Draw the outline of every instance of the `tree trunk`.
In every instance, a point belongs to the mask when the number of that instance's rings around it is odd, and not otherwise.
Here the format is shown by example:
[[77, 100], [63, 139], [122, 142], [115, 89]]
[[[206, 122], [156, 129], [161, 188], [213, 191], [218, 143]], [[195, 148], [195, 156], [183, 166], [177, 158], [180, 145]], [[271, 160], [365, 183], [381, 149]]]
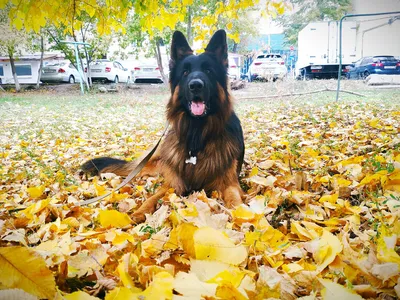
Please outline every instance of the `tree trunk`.
[[[90, 58], [86, 47], [85, 45], [84, 47], [86, 63], [87, 72], [86, 75], [85, 80], [89, 90], [92, 86], [92, 83], [90, 70], [89, 66], [91, 62], [91, 56]], [[84, 74], [85, 77], [85, 72], [83, 72]]]
[[188, 13], [187, 30], [187, 39], [190, 45], [192, 45], [193, 42], [192, 37], [192, 8], [190, 5], [188, 8], [187, 15]]
[[42, 71], [43, 65], [44, 48], [44, 40], [43, 35], [40, 36], [41, 40], [41, 51], [40, 64], [38, 72], [38, 76], [36, 86], [37, 90], [40, 86], [40, 79]]
[[163, 66], [162, 63], [162, 58], [160, 48], [160, 39], [157, 39], [156, 42], [156, 47], [155, 51], [157, 62], [161, 75], [165, 84], [166, 83], [168, 82], [168, 79], [164, 72]]
[[9, 54], [10, 62], [11, 67], [14, 80], [15, 84], [16, 92], [19, 92], [21, 89], [16, 72], [16, 70], [14, 60], [13, 53], [14, 55], [14, 49], [9, 48], [8, 50]]
[[[85, 45], [83, 45], [85, 53], [85, 57], [87, 65], [87, 76], [85, 76], [83, 61], [79, 54], [79, 59], [80, 61], [76, 64], [80, 63], [82, 71], [83, 77], [83, 79], [81, 78], [85, 83], [88, 91], [90, 90], [92, 85], [91, 82], [90, 71], [89, 66], [89, 62], [87, 50]], [[86, 41], [85, 36], [81, 27], [80, 33], [81, 31], [82, 42], [85, 43]], [[76, 38], [75, 41], [77, 41]], [[79, 50], [79, 45], [78, 48]]]
[[238, 42], [237, 44], [235, 41], [233, 47], [232, 51], [233, 53], [237, 53]]

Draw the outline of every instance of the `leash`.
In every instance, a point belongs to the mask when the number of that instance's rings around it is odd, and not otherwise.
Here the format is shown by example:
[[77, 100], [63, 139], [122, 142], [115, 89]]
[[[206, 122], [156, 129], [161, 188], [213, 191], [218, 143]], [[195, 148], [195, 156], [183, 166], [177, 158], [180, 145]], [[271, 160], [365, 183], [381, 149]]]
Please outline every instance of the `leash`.
[[[99, 201], [107, 197], [120, 189], [128, 183], [143, 169], [146, 164], [150, 159], [155, 152], [161, 142], [162, 139], [165, 135], [169, 126], [168, 120], [165, 126], [165, 127], [165, 128], [160, 138], [156, 144], [153, 148], [127, 176], [122, 183], [119, 184], [114, 190], [110, 191], [103, 195], [97, 197], [82, 201], [77, 201], [79, 202], [73, 204], [76, 206], [82, 206], [91, 204]], [[53, 206], [60, 207], [61, 207], [66, 204], [56, 204]]]

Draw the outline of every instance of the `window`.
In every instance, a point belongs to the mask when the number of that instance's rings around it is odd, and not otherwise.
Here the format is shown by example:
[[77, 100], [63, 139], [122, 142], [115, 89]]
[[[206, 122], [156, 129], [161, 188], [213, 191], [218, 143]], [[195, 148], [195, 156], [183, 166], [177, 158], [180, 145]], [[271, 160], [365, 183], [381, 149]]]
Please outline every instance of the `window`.
[[391, 62], [395, 62], [397, 61], [394, 56], [382, 56], [376, 57], [376, 55], [373, 59], [373, 62], [379, 62], [384, 61]]
[[370, 57], [366, 57], [368, 58], [364, 58], [361, 63], [361, 65], [366, 65], [370, 63], [372, 63], [372, 58]]
[[17, 76], [31, 76], [32, 74], [32, 70], [31, 65], [15, 65], [16, 71]]
[[272, 55], [270, 54], [265, 57], [271, 59], [276, 59], [276, 58], [280, 59], [283, 57], [280, 55]]
[[4, 76], [4, 72], [3, 65], [0, 65], [0, 76]]
[[359, 67], [362, 61], [362, 59], [359, 60], [354, 63], [355, 68], [356, 67]]

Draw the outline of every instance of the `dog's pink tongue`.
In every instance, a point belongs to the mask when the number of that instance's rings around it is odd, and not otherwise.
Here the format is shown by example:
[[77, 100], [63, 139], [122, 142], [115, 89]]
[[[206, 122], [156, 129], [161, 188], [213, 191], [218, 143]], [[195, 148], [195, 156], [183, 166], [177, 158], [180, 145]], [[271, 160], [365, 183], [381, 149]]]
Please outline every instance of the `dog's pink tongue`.
[[192, 102], [191, 105], [191, 111], [193, 114], [194, 115], [198, 115], [198, 116], [203, 114], [205, 110], [205, 104], [204, 102], [200, 102], [196, 103], [197, 102]]

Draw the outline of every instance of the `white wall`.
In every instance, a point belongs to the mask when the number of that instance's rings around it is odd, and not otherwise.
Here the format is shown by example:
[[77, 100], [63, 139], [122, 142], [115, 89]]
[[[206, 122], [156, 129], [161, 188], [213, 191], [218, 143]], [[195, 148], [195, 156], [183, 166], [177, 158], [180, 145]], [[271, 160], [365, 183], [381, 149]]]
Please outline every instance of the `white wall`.
[[[357, 37], [357, 57], [377, 55], [389, 55], [400, 56], [400, 41], [399, 37], [400, 29], [400, 19], [396, 20], [390, 25], [388, 22], [389, 18], [395, 15], [390, 16], [376, 16], [355, 18], [358, 22]], [[353, 13], [357, 14], [368, 13], [376, 13], [383, 12], [400, 11], [400, 0], [353, 0]]]
[[[37, 82], [38, 72], [40, 64], [40, 61], [34, 61], [17, 61], [16, 60], [15, 65], [31, 65], [31, 71], [32, 75], [28, 76], [18, 76], [19, 83], [24, 84], [34, 84]], [[1, 80], [2, 80], [2, 84], [14, 84], [14, 80], [12, 74], [10, 61], [0, 61], [0, 65], [4, 66], [3, 67], [4, 72], [4, 76], [0, 76]]]

